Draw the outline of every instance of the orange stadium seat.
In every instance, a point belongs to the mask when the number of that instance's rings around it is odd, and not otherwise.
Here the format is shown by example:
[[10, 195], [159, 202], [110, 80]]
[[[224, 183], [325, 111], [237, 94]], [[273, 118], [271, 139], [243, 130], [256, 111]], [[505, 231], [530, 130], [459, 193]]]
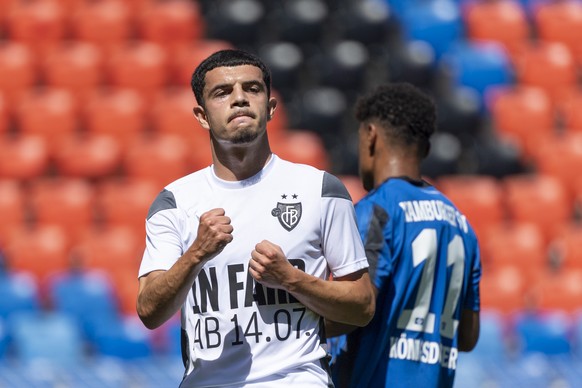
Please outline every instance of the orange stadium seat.
[[189, 87], [185, 85], [184, 87], [164, 89], [158, 93], [151, 110], [151, 118], [154, 130], [159, 133], [174, 134], [179, 136], [186, 140], [196, 136], [207, 136], [207, 131], [200, 126], [195, 117], [193, 111], [193, 107], [197, 105], [196, 100], [193, 93]]
[[145, 244], [145, 240], [141, 239], [139, 234], [132, 228], [120, 225], [101, 228], [94, 228], [85, 230], [78, 243], [74, 246], [73, 250], [81, 268], [92, 269], [101, 269], [105, 271], [112, 277], [116, 271], [130, 270], [135, 272], [136, 277]]
[[24, 44], [11, 41], [4, 41], [0, 43], [0, 89], [7, 100], [9, 107], [13, 105], [20, 95], [34, 85], [37, 80], [37, 66], [36, 57], [30, 48]]
[[544, 174], [558, 178], [567, 191], [568, 197], [568, 202], [572, 202], [576, 189], [576, 181], [574, 178], [579, 172], [580, 166], [582, 166], [582, 131], [576, 132], [566, 132], [566, 133], [550, 135], [531, 139], [532, 158], [538, 172]]
[[136, 231], [142, 240], [145, 239], [145, 221], [149, 208], [162, 188], [148, 180], [125, 179], [121, 180], [114, 179], [105, 181], [97, 185], [97, 216], [100, 223], [106, 227], [117, 226], [126, 226], [131, 228]]
[[14, 138], [0, 137], [0, 176], [5, 179], [28, 180], [36, 178], [46, 173], [49, 165], [49, 156], [47, 147], [45, 142], [41, 137], [32, 135], [20, 135]]
[[135, 24], [134, 17], [130, 10], [129, 4], [122, 0], [102, 0], [100, 1], [83, 1], [72, 11], [71, 18], [71, 28], [73, 38], [95, 44], [103, 50], [105, 55], [109, 55], [112, 50], [130, 38]]
[[8, 264], [10, 269], [18, 271], [27, 271], [36, 276], [39, 281], [44, 281], [49, 274], [69, 268], [69, 243], [66, 232], [61, 228], [55, 225], [40, 225], [33, 228], [27, 228], [15, 230], [10, 235], [6, 248]]
[[542, 231], [546, 242], [552, 239], [559, 230], [561, 226], [570, 221], [573, 216], [573, 204], [568, 195], [567, 190], [558, 178], [548, 175], [534, 174], [530, 175], [518, 175], [506, 176], [502, 181], [509, 218], [515, 222], [528, 222], [536, 224]]
[[1, 136], [7, 132], [10, 126], [9, 123], [10, 118], [9, 105], [8, 99], [0, 92], [0, 136]]
[[147, 103], [151, 103], [156, 92], [167, 85], [169, 77], [168, 57], [167, 52], [164, 46], [152, 42], [142, 41], [131, 41], [117, 48], [106, 63], [106, 71], [109, 83], [116, 87], [129, 88], [137, 91], [145, 98]]
[[87, 132], [95, 134], [110, 135], [118, 141], [124, 151], [132, 141], [134, 137], [146, 130], [146, 105], [143, 99], [138, 92], [130, 89], [120, 88], [108, 88], [106, 89], [99, 89], [89, 96], [88, 101], [82, 112], [83, 121]]
[[19, 102], [15, 108], [15, 121], [18, 129], [21, 133], [40, 136], [45, 139], [51, 153], [55, 151], [62, 139], [71, 136], [77, 131], [79, 123], [78, 107], [74, 97], [69, 91], [63, 89], [51, 88], [35, 88], [23, 94]]
[[5, 179], [0, 179], [0, 212], [2, 219], [0, 223], [0, 247], [2, 247], [6, 244], [7, 237], [11, 230], [24, 226], [27, 220], [26, 201], [24, 191], [21, 185], [18, 181]]
[[119, 142], [113, 136], [100, 134], [94, 134], [90, 133], [79, 136], [73, 136], [65, 139], [61, 142], [59, 147], [54, 153], [54, 162], [58, 172], [62, 176], [92, 179], [95, 178], [101, 178], [117, 174], [120, 168], [122, 153], [122, 148]]
[[562, 100], [558, 102], [558, 112], [563, 122], [563, 126], [566, 131], [571, 131], [582, 132], [582, 90], [576, 89], [570, 93], [566, 94]]
[[233, 48], [232, 44], [226, 41], [220, 40], [203, 39], [190, 43], [186, 43], [176, 46], [171, 52], [169, 64], [173, 75], [173, 83], [179, 87], [190, 85], [192, 74], [197, 66], [208, 56], [215, 52], [220, 50]]
[[557, 256], [558, 265], [561, 270], [569, 271], [570, 269], [582, 270], [582, 226], [575, 224], [570, 224], [565, 226], [559, 236], [554, 239], [552, 243], [555, 249]]
[[119, 300], [119, 304], [122, 314], [130, 316], [137, 316], [136, 307], [138, 291], [138, 268], [130, 270], [123, 270], [114, 272], [113, 280], [115, 287], [116, 294]]
[[329, 166], [330, 161], [322, 139], [314, 132], [306, 130], [293, 129], [280, 134], [270, 139], [273, 152], [282, 158], [297, 163], [301, 163], [310, 165], [320, 169], [327, 170]]
[[157, 185], [160, 189], [174, 180], [192, 172], [190, 164], [190, 154], [197, 151], [190, 148], [184, 140], [178, 136], [170, 134], [161, 134], [151, 137], [138, 136], [131, 145], [125, 155], [122, 161], [125, 173], [128, 177], [146, 180], [150, 180]]
[[533, 22], [538, 34], [539, 39], [564, 43], [571, 50], [579, 64], [582, 64], [582, 42], [580, 42], [580, 36], [582, 36], [582, 4], [578, 1], [572, 0], [541, 2], [533, 8]]
[[505, 211], [503, 203], [501, 185], [494, 177], [473, 175], [448, 175], [439, 177], [436, 186], [443, 194], [449, 198], [467, 218], [479, 237], [489, 228], [502, 222], [505, 218]]
[[37, 0], [35, 1], [21, 1], [13, 2], [7, 13], [5, 25], [10, 40], [21, 42], [32, 48], [37, 54], [41, 55], [64, 38], [66, 33], [66, 11], [58, 1], [52, 0]]
[[167, 1], [154, 1], [147, 3], [139, 14], [137, 21], [137, 27], [140, 39], [148, 40], [166, 46], [171, 46], [184, 43], [190, 43], [204, 37], [205, 31], [205, 21], [198, 3], [187, 0], [169, 0]]
[[481, 308], [484, 310], [494, 310], [507, 315], [523, 311], [530, 303], [530, 298], [526, 286], [527, 284], [522, 273], [521, 268], [508, 265], [494, 269], [488, 269], [484, 268], [480, 285]]
[[95, 190], [89, 182], [80, 179], [54, 178], [43, 178], [31, 183], [29, 193], [31, 208], [36, 225], [58, 225], [67, 233], [69, 242], [73, 244], [79, 238], [83, 232], [93, 225], [95, 221], [94, 211], [95, 201]]
[[567, 46], [561, 43], [555, 42], [538, 41], [535, 43], [524, 47], [517, 56], [516, 61], [516, 71], [517, 79], [520, 84], [539, 87], [545, 90], [549, 95], [553, 102], [557, 102], [565, 94], [577, 84], [577, 67], [573, 56]]
[[518, 2], [510, 0], [502, 0], [490, 2], [469, 2], [462, 8], [463, 18], [467, 27], [468, 37], [472, 40], [492, 40], [502, 43], [511, 54], [515, 54], [530, 38], [530, 27], [524, 7]]
[[504, 223], [490, 228], [481, 236], [480, 241], [483, 265], [494, 270], [510, 265], [520, 269], [525, 280], [529, 282], [534, 279], [537, 273], [546, 271], [550, 269], [550, 263], [548, 253], [548, 246], [539, 227], [534, 224], [517, 222], [515, 223]]
[[555, 127], [555, 114], [551, 98], [545, 90], [538, 87], [518, 85], [514, 86], [496, 88], [487, 95], [487, 103], [493, 122], [494, 128], [500, 136], [514, 142], [522, 148], [523, 157], [527, 158], [531, 152], [526, 141], [531, 137], [533, 132], [546, 134], [552, 132]]
[[582, 270], [572, 270], [552, 272], [548, 272], [541, 275], [532, 286], [532, 290], [534, 306], [540, 310], [560, 310], [569, 313], [579, 312], [582, 304]]
[[76, 97], [85, 100], [88, 93], [100, 85], [103, 80], [103, 59], [101, 50], [95, 45], [87, 42], [77, 41], [67, 41], [56, 46], [45, 55], [40, 61], [41, 72], [43, 80], [48, 86], [70, 90]]

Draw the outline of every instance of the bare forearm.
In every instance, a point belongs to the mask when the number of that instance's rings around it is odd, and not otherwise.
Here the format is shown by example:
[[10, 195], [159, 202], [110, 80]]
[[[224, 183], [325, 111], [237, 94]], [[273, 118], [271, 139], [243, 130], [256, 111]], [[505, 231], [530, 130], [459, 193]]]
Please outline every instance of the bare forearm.
[[147, 275], [148, 279], [140, 279], [140, 290], [137, 303], [137, 312], [145, 326], [151, 329], [157, 328], [169, 319], [181, 308], [190, 289], [200, 269], [201, 265], [193, 265], [189, 257], [184, 255], [167, 271], [160, 271]]
[[297, 270], [298, 271], [291, 281], [285, 285], [287, 290], [308, 308], [329, 320], [344, 324], [358, 326], [364, 326], [372, 319], [375, 309], [375, 300], [372, 286], [367, 272], [352, 281], [326, 281]]

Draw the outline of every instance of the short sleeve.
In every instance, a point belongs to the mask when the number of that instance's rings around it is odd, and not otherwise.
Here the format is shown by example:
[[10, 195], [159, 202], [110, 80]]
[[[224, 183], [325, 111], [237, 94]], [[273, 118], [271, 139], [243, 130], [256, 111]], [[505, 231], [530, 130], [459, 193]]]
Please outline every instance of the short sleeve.
[[481, 278], [482, 268], [481, 269], [480, 251], [478, 246], [475, 246], [473, 258], [470, 273], [469, 283], [467, 289], [467, 294], [464, 303], [463, 308], [475, 311], [480, 311], [480, 295], [479, 286]]
[[322, 239], [323, 251], [331, 271], [336, 278], [347, 275], [368, 267], [368, 263], [365, 254], [362, 241], [360, 237], [356, 222], [353, 204], [347, 191], [339, 179], [329, 174], [325, 173], [323, 181], [322, 200], [322, 228], [323, 234]]
[[170, 191], [164, 189], [157, 197], [150, 208], [146, 221], [146, 246], [139, 271], [139, 277], [156, 270], [168, 270], [183, 253], [182, 242], [180, 230], [180, 212], [176, 205], [175, 199]]

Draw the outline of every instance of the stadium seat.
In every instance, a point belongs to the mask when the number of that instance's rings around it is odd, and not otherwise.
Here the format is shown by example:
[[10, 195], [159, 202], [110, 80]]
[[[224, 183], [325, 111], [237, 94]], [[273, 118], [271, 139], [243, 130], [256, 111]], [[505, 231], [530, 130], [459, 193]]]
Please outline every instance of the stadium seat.
[[514, 329], [516, 333], [521, 354], [538, 353], [549, 355], [566, 354], [571, 353], [570, 333], [572, 322], [570, 317], [562, 312], [523, 314], [517, 317], [513, 323]]
[[129, 227], [139, 234], [141, 241], [145, 241], [145, 220], [149, 208], [160, 191], [161, 187], [147, 180], [118, 179], [108, 179], [97, 185], [97, 206], [98, 216], [104, 226], [124, 225]]
[[136, 91], [130, 89], [113, 87], [109, 88], [98, 89], [89, 97], [88, 102], [82, 113], [83, 117], [84, 126], [89, 133], [98, 134], [105, 134], [114, 137], [121, 147], [124, 152], [135, 136], [146, 131], [147, 125], [146, 104], [142, 96]]
[[110, 320], [98, 326], [96, 332], [95, 343], [97, 354], [107, 357], [116, 359], [127, 360], [144, 359], [152, 356], [152, 347], [151, 334], [135, 316], [118, 320]]
[[95, 221], [94, 211], [95, 201], [94, 187], [87, 181], [79, 179], [69, 179], [62, 177], [50, 178], [38, 179], [31, 183], [29, 190], [29, 198], [34, 221], [38, 225], [58, 225], [67, 233], [68, 239], [71, 244], [78, 240], [84, 231], [91, 227]]
[[478, 42], [466, 41], [451, 46], [441, 58], [440, 63], [443, 68], [444, 73], [451, 81], [454, 85], [468, 87], [474, 89], [478, 94], [480, 98], [480, 106], [484, 107], [484, 99], [487, 92], [490, 88], [514, 84], [514, 67], [509, 57], [507, 52], [500, 43], [491, 41], [482, 41]]
[[[84, 271], [100, 270], [105, 271], [108, 275], [113, 277], [112, 282], [116, 279], [114, 273], [119, 272], [132, 271], [136, 277], [140, 261], [145, 245], [145, 239], [141, 239], [141, 234], [136, 232], [133, 228], [122, 225], [115, 225], [99, 228], [94, 228], [86, 230], [79, 242], [74, 246], [73, 251], [79, 267]], [[145, 232], [145, 226], [143, 228]]]
[[582, 3], [576, 0], [564, 0], [560, 1], [550, 1], [540, 2], [533, 8], [533, 23], [538, 34], [539, 39], [547, 41], [559, 42], [564, 44], [569, 48], [579, 64], [582, 64], [582, 44], [579, 39], [582, 34]]
[[41, 55], [64, 38], [66, 33], [66, 11], [58, 1], [48, 0], [38, 0], [36, 1], [24, 1], [12, 2], [6, 16], [5, 27], [10, 40], [24, 43], [33, 49], [37, 55]]
[[12, 112], [12, 107], [18, 100], [21, 94], [33, 86], [37, 81], [37, 59], [32, 50], [27, 45], [13, 41], [8, 40], [0, 43], [0, 87], [5, 98], [9, 108], [9, 112]]
[[467, 218], [469, 222], [475, 230], [478, 236], [482, 236], [488, 228], [500, 224], [505, 218], [505, 210], [503, 206], [502, 191], [499, 182], [494, 178], [489, 176], [473, 175], [451, 175], [439, 177], [436, 185], [458, 208]]
[[[582, 270], [582, 244], [580, 243], [582, 240], [582, 226], [573, 223], [564, 227], [557, 237], [551, 242], [557, 256], [557, 264], [560, 270], [566, 271], [573, 270]], [[580, 307], [582, 308], [582, 303]]]
[[33, 274], [38, 282], [43, 282], [49, 274], [65, 270], [69, 267], [69, 242], [67, 239], [67, 233], [61, 228], [55, 225], [40, 225], [33, 228], [26, 228], [15, 230], [10, 234], [8, 242], [6, 246], [6, 252], [9, 267], [17, 271], [26, 271]]
[[463, 23], [459, 6], [455, 1], [449, 0], [430, 0], [426, 1], [409, 1], [401, 3], [404, 5], [400, 20], [403, 32], [403, 39], [410, 41], [419, 40], [427, 42], [433, 48], [437, 61], [449, 50], [451, 46], [462, 40], [463, 34]]
[[128, 88], [138, 91], [146, 101], [146, 103], [151, 103], [156, 92], [167, 85], [169, 78], [169, 63], [168, 52], [164, 46], [156, 43], [145, 41], [128, 41], [111, 52], [111, 56], [106, 62], [106, 71], [108, 82], [115, 87]]
[[528, 222], [536, 224], [542, 232], [546, 243], [553, 238], [561, 226], [570, 221], [573, 215], [573, 204], [568, 195], [567, 189], [558, 178], [548, 175], [534, 174], [508, 176], [503, 178], [502, 185], [504, 190], [506, 203], [510, 220], [517, 222]]
[[480, 240], [481, 244], [482, 261], [493, 269], [498, 268], [502, 268], [508, 265], [514, 266], [520, 269], [526, 281], [533, 281], [538, 274], [550, 270], [550, 263], [548, 255], [548, 247], [540, 228], [534, 224], [519, 222], [512, 223], [504, 223], [488, 228]]
[[56, 366], [58, 365], [70, 367], [83, 363], [84, 347], [81, 330], [76, 321], [67, 315], [54, 312], [37, 312], [24, 312], [11, 316], [8, 322], [8, 326], [17, 359], [25, 363], [39, 361], [49, 362]]
[[0, 271], [0, 318], [4, 321], [16, 313], [28, 311], [30, 312], [39, 310], [41, 306], [41, 301], [39, 295], [39, 286], [35, 278], [26, 272], [14, 271], [5, 268]]
[[368, 48], [362, 43], [355, 41], [343, 40], [326, 45], [321, 54], [313, 55], [310, 58], [311, 73], [318, 85], [338, 88], [347, 94], [353, 94], [359, 92], [365, 87], [368, 74], [368, 62], [370, 58], [370, 54]]
[[292, 102], [293, 107], [289, 109], [298, 109], [303, 113], [298, 117], [294, 117], [294, 127], [313, 131], [319, 134], [325, 141], [337, 139], [339, 128], [342, 128], [342, 124], [345, 112], [348, 107], [348, 99], [341, 90], [333, 87], [326, 87], [317, 85], [306, 89], [300, 101]]
[[472, 352], [472, 356], [474, 356], [481, 360], [494, 360], [497, 362], [509, 359], [509, 343], [507, 321], [507, 317], [498, 311], [485, 309], [480, 313], [480, 327], [479, 340], [476, 346]]
[[331, 17], [337, 20], [338, 32], [341, 39], [352, 40], [358, 41], [368, 46], [377, 45], [381, 46], [395, 39], [398, 26], [398, 20], [388, 4], [380, 1], [367, 1], [355, 2], [347, 1], [343, 7], [332, 8], [332, 13]]
[[9, 100], [2, 94], [0, 94], [0, 136], [2, 136], [9, 130], [10, 126], [10, 115], [9, 108], [10, 110]]
[[115, 291], [108, 275], [102, 271], [82, 269], [84, 270], [60, 273], [50, 277], [46, 282], [52, 309], [59, 313], [66, 314], [74, 318], [81, 328], [85, 336], [91, 339], [94, 334], [95, 326], [107, 318], [115, 319], [119, 313]]
[[161, 134], [173, 134], [179, 136], [187, 142], [193, 137], [200, 136], [207, 136], [207, 131], [200, 127], [193, 113], [193, 109], [197, 104], [196, 100], [192, 91], [188, 86], [184, 85], [183, 87], [177, 88], [170, 88], [162, 90], [157, 95], [151, 110], [151, 114], [152, 126], [155, 131]]
[[533, 135], [553, 133], [556, 123], [554, 106], [550, 97], [545, 90], [538, 87], [517, 85], [513, 86], [502, 87], [491, 90], [486, 97], [486, 104], [493, 120], [494, 129], [498, 135], [516, 143], [520, 147], [524, 160], [531, 156], [532, 151], [529, 147], [528, 140]]
[[138, 266], [134, 268], [127, 268], [116, 271], [113, 275], [113, 279], [119, 303], [121, 313], [125, 316], [132, 316], [137, 317], [136, 308], [138, 289]]
[[532, 285], [533, 304], [539, 311], [549, 311], [556, 310], [565, 312], [569, 314], [580, 311], [582, 296], [582, 269], [567, 269], [544, 273], [539, 276]]
[[0, 213], [2, 216], [2, 222], [0, 222], [0, 252], [6, 241], [8, 235], [13, 228], [23, 227], [27, 221], [28, 217], [27, 210], [28, 208], [24, 190], [21, 184], [17, 180], [0, 179]]
[[68, 177], [94, 179], [102, 178], [117, 174], [120, 170], [122, 151], [122, 146], [118, 140], [111, 135], [89, 133], [81, 135], [73, 136], [65, 139], [60, 143], [60, 147], [54, 152], [54, 162], [57, 170], [60, 175]]
[[561, 43], [541, 41], [537, 41], [529, 45], [526, 45], [517, 56], [515, 64], [516, 75], [518, 84], [539, 87], [545, 90], [551, 98], [553, 102], [557, 102], [570, 90], [576, 85], [577, 79], [577, 68], [573, 57], [567, 46]]
[[259, 55], [265, 62], [271, 71], [272, 81], [272, 89], [276, 89], [286, 100], [290, 100], [297, 94], [298, 86], [302, 85], [307, 71], [304, 54], [298, 44], [287, 42], [272, 42], [261, 46], [259, 50]]
[[178, 136], [170, 134], [157, 134], [151, 137], [137, 136], [131, 144], [122, 161], [125, 174], [131, 178], [146, 180], [150, 180], [157, 185], [160, 189], [166, 185], [179, 178], [192, 172], [191, 167], [189, 162], [191, 153], [195, 152]]
[[198, 3], [186, 0], [171, 0], [167, 1], [152, 1], [143, 6], [137, 18], [137, 28], [139, 36], [142, 39], [154, 42], [167, 47], [183, 43], [190, 43], [204, 37], [205, 33], [205, 21]]
[[504, 316], [508, 316], [524, 310], [530, 307], [530, 295], [527, 289], [527, 284], [520, 267], [511, 265], [494, 268], [488, 268], [485, 262], [480, 287], [481, 309], [489, 311], [496, 311]]
[[316, 134], [310, 131], [296, 129], [287, 131], [271, 139], [271, 145], [273, 152], [282, 158], [297, 163], [301, 163], [310, 165], [320, 169], [327, 170], [329, 167], [330, 160], [321, 138]]
[[39, 60], [40, 64], [40, 70], [44, 83], [50, 87], [68, 89], [79, 100], [85, 102], [89, 93], [103, 83], [103, 57], [102, 52], [96, 45], [83, 41], [68, 41], [60, 43], [50, 50]]
[[330, 16], [330, 10], [325, 1], [321, 0], [306, 1], [302, 0], [301, 1], [287, 2], [283, 3], [283, 7], [273, 12], [267, 14], [273, 26], [273, 34], [278, 37], [278, 40], [297, 44], [302, 47], [310, 45], [318, 45], [323, 46], [326, 33], [326, 22]]
[[576, 181], [575, 177], [579, 174], [579, 167], [582, 166], [582, 131], [577, 132], [571, 131], [565, 131], [561, 134], [558, 133], [531, 139], [532, 160], [536, 169], [540, 173], [557, 178], [567, 192], [567, 203], [571, 203], [576, 189]]
[[0, 137], [0, 176], [5, 179], [28, 180], [36, 178], [46, 173], [49, 165], [49, 155], [47, 146], [44, 139], [35, 135], [20, 135], [13, 138], [9, 138], [5, 136]]
[[71, 29], [73, 38], [79, 40], [95, 44], [102, 50], [104, 55], [107, 56], [118, 46], [122, 44], [130, 38], [135, 24], [135, 18], [131, 12], [129, 4], [121, 0], [103, 0], [101, 1], [84, 1], [79, 3], [79, 6], [74, 9], [71, 15]]
[[558, 105], [557, 109], [561, 119], [562, 119], [564, 129], [567, 131], [582, 132], [582, 90], [578, 89], [574, 89], [571, 93], [567, 93], [561, 101], [558, 101]]
[[520, 3], [513, 0], [501, 0], [499, 1], [482, 1], [466, 2], [461, 4], [461, 8], [469, 39], [476, 41], [483, 40], [497, 41], [503, 45], [512, 56], [530, 39], [530, 27], [528, 18], [525, 9]]
[[79, 122], [78, 107], [77, 102], [71, 92], [64, 89], [50, 88], [35, 88], [23, 94], [21, 99], [15, 108], [15, 121], [20, 133], [40, 136], [44, 138], [51, 154], [59, 147], [61, 141], [65, 138], [73, 135], [78, 130]]
[[173, 48], [169, 60], [171, 71], [171, 79], [174, 84], [179, 87], [189, 87], [192, 75], [196, 67], [207, 57], [214, 52], [225, 49], [229, 49], [235, 47], [229, 42], [224, 40], [206, 39], [202, 39], [189, 43], [183, 43]]

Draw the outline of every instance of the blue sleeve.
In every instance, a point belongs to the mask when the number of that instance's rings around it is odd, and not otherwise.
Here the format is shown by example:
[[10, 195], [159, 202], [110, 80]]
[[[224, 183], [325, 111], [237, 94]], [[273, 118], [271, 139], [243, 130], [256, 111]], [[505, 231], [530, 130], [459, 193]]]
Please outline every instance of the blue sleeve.
[[480, 311], [480, 295], [479, 286], [481, 278], [481, 272], [482, 272], [479, 247], [477, 243], [475, 243], [471, 265], [469, 277], [469, 283], [467, 289], [467, 294], [462, 308], [476, 311]]
[[386, 210], [382, 207], [370, 201], [360, 201], [356, 206], [356, 213], [358, 226], [365, 250], [369, 265], [369, 272], [373, 283], [379, 290], [392, 271], [392, 263], [389, 245], [390, 234], [389, 227], [389, 216]]

